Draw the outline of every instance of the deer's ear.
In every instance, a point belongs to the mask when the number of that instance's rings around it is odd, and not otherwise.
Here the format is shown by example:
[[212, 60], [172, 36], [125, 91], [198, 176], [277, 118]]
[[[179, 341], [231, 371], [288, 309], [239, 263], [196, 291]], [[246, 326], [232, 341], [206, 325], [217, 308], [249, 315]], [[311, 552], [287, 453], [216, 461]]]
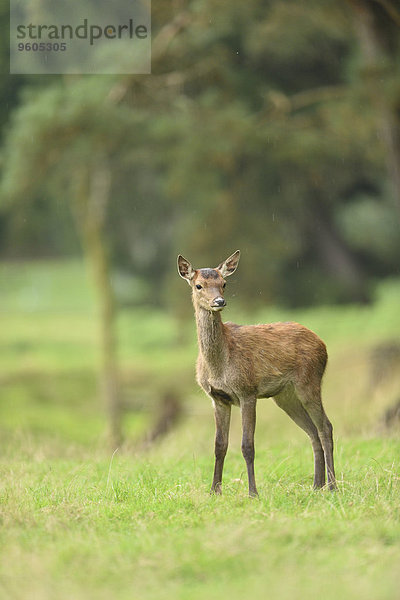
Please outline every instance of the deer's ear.
[[238, 265], [240, 257], [240, 250], [238, 250], [231, 255], [231, 256], [221, 263], [217, 268], [221, 273], [224, 278], [228, 277], [234, 273]]
[[179, 255], [177, 260], [178, 270], [179, 275], [183, 278], [187, 280], [189, 284], [195, 273], [195, 271], [192, 266], [190, 262], [187, 260], [181, 255]]

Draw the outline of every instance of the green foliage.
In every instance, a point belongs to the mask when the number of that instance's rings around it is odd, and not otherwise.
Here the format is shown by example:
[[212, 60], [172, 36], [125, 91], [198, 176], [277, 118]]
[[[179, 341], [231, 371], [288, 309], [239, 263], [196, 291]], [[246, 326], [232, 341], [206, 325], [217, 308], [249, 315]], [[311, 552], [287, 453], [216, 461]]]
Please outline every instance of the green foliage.
[[[78, 245], [68, 213], [80, 167], [93, 164], [100, 155], [107, 158], [112, 178], [112, 204], [108, 212], [107, 233], [116, 267], [133, 271], [145, 281], [144, 295], [160, 304], [179, 305], [179, 293], [170, 281], [169, 268], [179, 250], [195, 262], [218, 261], [239, 246], [247, 263], [241, 279], [247, 305], [262, 302], [298, 305], [370, 299], [370, 284], [375, 278], [395, 272], [398, 233], [395, 195], [386, 181], [385, 166], [393, 161], [384, 144], [384, 136], [377, 137], [382, 105], [393, 111], [398, 101], [398, 45], [395, 27], [388, 27], [390, 52], [382, 58], [385, 68], [363, 70], [363, 61], [351, 22], [352, 12], [332, 0], [316, 0], [303, 5], [278, 0], [223, 3], [204, 0], [189, 2], [182, 13], [163, 1], [154, 9], [153, 34], [169, 40], [161, 53], [156, 42], [152, 77], [68, 77], [27, 86], [9, 124], [3, 151], [2, 195], [3, 251], [11, 255], [77, 254]], [[181, 19], [186, 23], [174, 33], [165, 23]]]
[[356, 201], [344, 207], [338, 213], [338, 218], [347, 240], [364, 253], [371, 261], [378, 260], [385, 264], [390, 265], [394, 268], [395, 257], [399, 255], [400, 249], [400, 244], [399, 227], [397, 221], [393, 219], [393, 213], [392, 208], [385, 199], [379, 203], [369, 197], [361, 197]]
[[110, 154], [124, 147], [124, 139], [133, 134], [132, 128], [135, 123], [135, 116], [123, 107], [116, 110], [113, 103], [108, 103], [106, 99], [110, 89], [110, 80], [101, 78], [78, 80], [72, 84], [59, 82], [39, 91], [26, 91], [25, 100], [18, 111], [14, 114], [13, 125], [10, 130], [7, 146], [8, 151], [5, 157], [4, 179], [2, 184], [4, 197], [10, 202], [28, 194], [32, 196], [45, 186], [43, 179], [50, 175], [59, 177], [59, 185], [71, 180], [71, 172], [66, 172], [68, 167], [79, 164], [81, 160], [87, 161], [97, 149], [105, 147]]

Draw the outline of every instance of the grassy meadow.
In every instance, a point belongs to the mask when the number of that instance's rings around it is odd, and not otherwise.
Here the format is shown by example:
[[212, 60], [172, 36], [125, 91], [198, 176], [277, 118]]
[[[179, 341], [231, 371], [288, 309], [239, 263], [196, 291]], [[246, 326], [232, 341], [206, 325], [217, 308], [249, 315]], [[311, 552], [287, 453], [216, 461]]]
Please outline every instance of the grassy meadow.
[[[98, 335], [94, 295], [79, 262], [0, 264], [0, 598], [16, 600], [166, 599], [191, 600], [222, 598], [337, 599], [400, 600], [400, 429], [386, 430], [381, 423], [384, 411], [400, 398], [400, 365], [391, 354], [382, 362], [379, 357], [400, 339], [400, 281], [387, 281], [377, 287], [374, 305], [330, 307], [293, 311], [267, 307], [253, 315], [240, 312], [232, 297], [223, 317], [240, 323], [296, 320], [313, 329], [328, 343], [329, 363], [324, 382], [324, 404], [334, 427], [336, 464], [339, 492], [312, 491], [312, 451], [307, 437], [269, 400], [259, 401], [256, 440], [256, 474], [260, 499], [247, 498], [245, 467], [240, 451], [240, 411], [233, 410], [231, 441], [224, 474], [223, 496], [214, 498], [208, 494], [212, 474], [214, 425], [210, 403], [194, 383], [196, 344], [193, 320], [182, 322], [174, 315], [152, 308], [122, 309], [118, 322], [120, 371], [126, 415], [124, 421], [126, 445], [114, 452], [106, 445], [104, 412], [97, 389]], [[138, 450], [138, 443], [155, 419], [160, 398], [166, 389], [181, 397], [185, 414], [177, 428], [147, 451]]]

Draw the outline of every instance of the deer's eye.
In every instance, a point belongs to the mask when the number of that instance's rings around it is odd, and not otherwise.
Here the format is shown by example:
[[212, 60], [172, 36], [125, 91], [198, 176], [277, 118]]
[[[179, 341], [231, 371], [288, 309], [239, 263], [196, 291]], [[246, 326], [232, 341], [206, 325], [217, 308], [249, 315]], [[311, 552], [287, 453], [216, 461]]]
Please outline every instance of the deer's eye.
[[199, 290], [203, 288], [202, 287], [200, 284], [196, 284], [196, 288]]
[[224, 282], [222, 287], [223, 287], [224, 290], [226, 286], [226, 282]]

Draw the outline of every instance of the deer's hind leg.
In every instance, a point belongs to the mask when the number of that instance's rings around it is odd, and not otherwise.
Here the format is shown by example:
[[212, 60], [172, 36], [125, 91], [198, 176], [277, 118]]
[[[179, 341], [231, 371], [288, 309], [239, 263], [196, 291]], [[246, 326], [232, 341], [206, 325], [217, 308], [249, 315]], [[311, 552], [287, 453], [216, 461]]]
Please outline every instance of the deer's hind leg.
[[327, 416], [323, 407], [320, 388], [320, 382], [315, 382], [315, 386], [308, 382], [307, 385], [296, 385], [296, 392], [302, 405], [317, 429], [319, 438], [321, 442], [324, 453], [327, 475], [328, 488], [332, 490], [337, 488], [336, 483], [334, 466], [332, 425]]
[[322, 488], [325, 484], [325, 462], [324, 453], [318, 433], [317, 429], [308, 413], [306, 411], [296, 394], [294, 388], [290, 385], [285, 388], [277, 395], [274, 398], [275, 403], [288, 414], [289, 417], [302, 429], [307, 433], [310, 438], [312, 445], [314, 457], [314, 488]]

